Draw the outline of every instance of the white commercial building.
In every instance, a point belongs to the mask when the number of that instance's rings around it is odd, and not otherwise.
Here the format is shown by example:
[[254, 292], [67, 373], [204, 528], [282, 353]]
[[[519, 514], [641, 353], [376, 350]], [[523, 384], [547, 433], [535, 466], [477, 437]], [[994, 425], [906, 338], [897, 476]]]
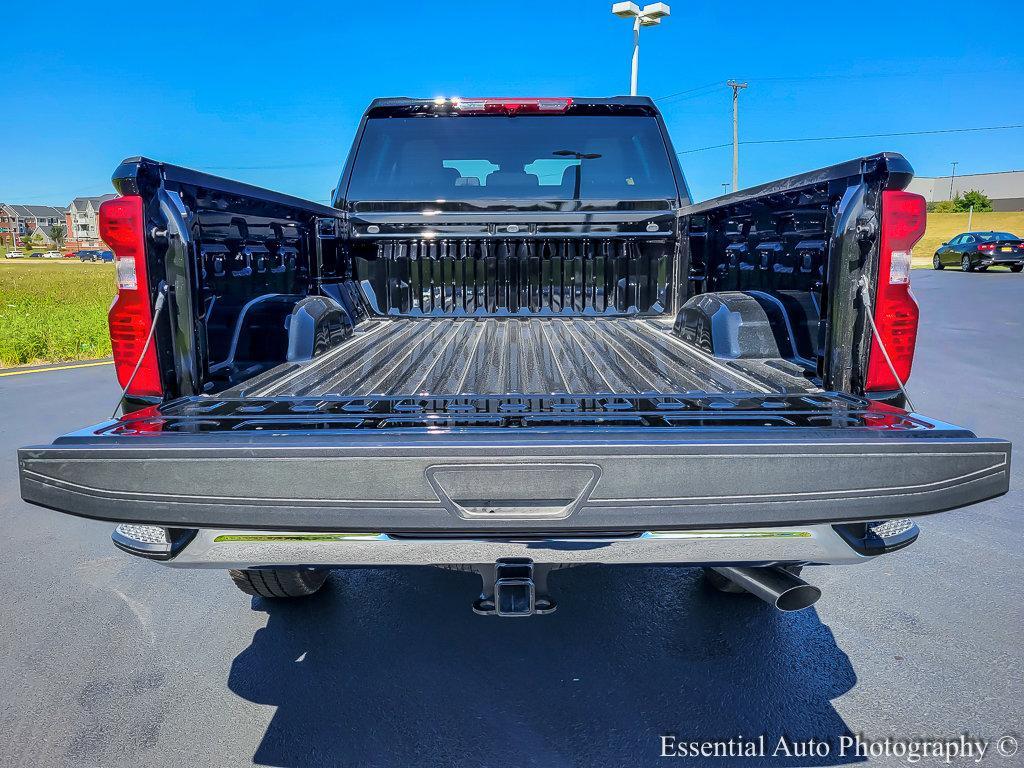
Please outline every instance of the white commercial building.
[[990, 197], [994, 211], [1024, 211], [1024, 170], [937, 177], [914, 177], [907, 190], [923, 195], [929, 203], [949, 200], [967, 191], [976, 190]]

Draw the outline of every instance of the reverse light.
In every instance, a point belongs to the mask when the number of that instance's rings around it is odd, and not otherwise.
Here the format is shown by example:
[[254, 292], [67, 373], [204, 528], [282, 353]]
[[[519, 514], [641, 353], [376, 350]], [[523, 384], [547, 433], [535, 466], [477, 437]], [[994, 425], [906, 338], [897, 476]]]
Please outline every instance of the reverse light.
[[115, 257], [116, 278], [118, 288], [128, 290], [138, 290], [138, 278], [135, 263], [135, 258], [132, 256], [126, 256], [119, 259]]
[[912, 253], [909, 249], [904, 251], [894, 251], [891, 256], [889, 274], [889, 279], [890, 285], [909, 284], [910, 280], [910, 273], [912, 266]]
[[565, 113], [572, 104], [572, 98], [460, 98], [452, 100], [454, 106], [459, 112], [476, 113], [516, 114], [525, 112], [532, 113]]
[[118, 293], [108, 313], [108, 320], [116, 375], [121, 387], [126, 388], [126, 394], [141, 396], [161, 396], [162, 392], [155, 345], [145, 346], [153, 324], [151, 300], [145, 258], [145, 221], [142, 197], [132, 195], [115, 198], [102, 203], [99, 210], [99, 230], [101, 239], [109, 245], [114, 255], [117, 274]]
[[[882, 192], [880, 251], [874, 309], [875, 323], [899, 380], [905, 383], [911, 372], [919, 320], [919, 309], [909, 286], [913, 246], [924, 235], [926, 219], [926, 201], [921, 195], [895, 190], [887, 190]], [[876, 339], [872, 336], [865, 386], [866, 391], [892, 391], [900, 386], [890, 369]]]

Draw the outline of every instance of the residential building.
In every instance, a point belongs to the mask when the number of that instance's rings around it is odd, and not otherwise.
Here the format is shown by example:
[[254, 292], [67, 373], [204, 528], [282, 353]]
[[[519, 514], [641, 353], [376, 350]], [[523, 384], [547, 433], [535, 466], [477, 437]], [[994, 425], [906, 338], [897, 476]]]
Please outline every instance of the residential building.
[[103, 196], [75, 198], [68, 206], [66, 211], [67, 245], [68, 250], [105, 247], [99, 237], [98, 218], [98, 213], [101, 203], [116, 196], [109, 194]]
[[44, 243], [53, 244], [48, 231], [55, 224], [65, 225], [65, 210], [51, 206], [36, 205], [0, 204], [0, 235], [7, 246], [21, 247], [24, 238], [31, 236], [37, 240], [41, 238]]
[[1024, 211], [1024, 170], [937, 177], [914, 177], [907, 190], [923, 195], [929, 203], [949, 200], [967, 191], [976, 190], [991, 198], [993, 211]]

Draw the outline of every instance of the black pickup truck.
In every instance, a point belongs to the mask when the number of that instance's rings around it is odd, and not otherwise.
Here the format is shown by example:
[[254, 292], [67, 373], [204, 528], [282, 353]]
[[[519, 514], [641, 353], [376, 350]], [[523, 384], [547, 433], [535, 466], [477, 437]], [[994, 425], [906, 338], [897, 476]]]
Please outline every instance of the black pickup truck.
[[484, 586], [472, 608], [482, 614], [521, 616], [554, 609], [546, 578], [553, 569], [589, 563], [658, 563], [703, 565], [713, 587], [754, 593], [786, 611], [808, 606], [821, 594], [797, 575], [805, 565], [860, 562], [913, 543], [919, 516], [974, 504], [1008, 491], [1010, 445], [913, 412], [905, 400], [919, 314], [909, 287], [911, 249], [926, 227], [924, 199], [904, 191], [913, 169], [898, 153], [866, 157], [693, 204], [661, 116], [648, 98], [388, 99], [369, 105], [329, 207], [141, 157], [124, 160], [112, 178], [120, 197], [102, 204], [100, 231], [116, 257], [119, 288], [109, 322], [125, 415], [19, 452], [22, 495], [29, 503], [119, 524], [112, 538], [121, 549], [175, 566], [227, 568], [244, 592], [288, 598], [316, 592], [331, 567], [433, 565], [478, 571]]

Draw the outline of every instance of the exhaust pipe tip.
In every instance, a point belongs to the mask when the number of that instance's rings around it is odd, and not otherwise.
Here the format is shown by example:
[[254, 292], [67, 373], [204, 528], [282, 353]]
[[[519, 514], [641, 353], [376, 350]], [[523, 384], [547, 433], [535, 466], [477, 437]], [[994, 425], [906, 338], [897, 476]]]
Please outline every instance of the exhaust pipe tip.
[[711, 569], [748, 592], [753, 594], [783, 612], [792, 612], [805, 609], [815, 604], [822, 594], [820, 589], [804, 581], [782, 567], [716, 567]]
[[822, 594], [820, 589], [806, 582], [783, 591], [776, 599], [774, 603], [775, 608], [783, 612], [794, 612], [810, 607], [816, 603]]

